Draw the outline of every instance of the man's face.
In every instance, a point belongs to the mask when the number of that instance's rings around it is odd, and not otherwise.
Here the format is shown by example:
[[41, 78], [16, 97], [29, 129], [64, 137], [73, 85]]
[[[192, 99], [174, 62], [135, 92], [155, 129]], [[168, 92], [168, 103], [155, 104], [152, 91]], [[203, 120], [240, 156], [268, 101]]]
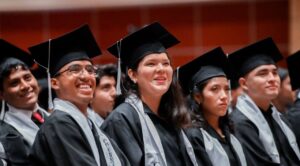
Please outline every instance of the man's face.
[[4, 78], [3, 83], [3, 90], [1, 93], [1, 97], [9, 104], [17, 108], [22, 109], [30, 110], [32, 111], [36, 106], [38, 99], [39, 88], [37, 80], [35, 78], [29, 70], [24, 69], [20, 66], [19, 66], [15, 69], [13, 69], [8, 77]]
[[292, 88], [290, 82], [290, 77], [288, 76], [282, 81], [278, 97], [280, 98], [282, 103], [285, 105], [289, 105], [293, 104], [293, 103], [296, 99], [296, 92], [292, 90]]
[[116, 87], [116, 81], [114, 77], [112, 76], [104, 76], [100, 78], [99, 85], [98, 85], [95, 90], [93, 101], [92, 100], [91, 105], [94, 111], [99, 114], [102, 118], [106, 118], [108, 115], [113, 109], [115, 102], [116, 94], [116, 90], [115, 85]]
[[279, 92], [280, 83], [280, 79], [278, 74], [277, 71], [277, 67], [274, 65], [261, 65], [253, 70], [244, 77], [240, 78], [240, 83], [242, 87], [249, 96], [253, 99], [257, 101], [259, 100], [262, 101], [270, 101], [275, 98], [276, 98]]
[[96, 82], [95, 79], [95, 73], [89, 73], [87, 69], [91, 67], [92, 67], [92, 65], [90, 61], [86, 60], [80, 60], [76, 61], [73, 61], [67, 64], [63, 67], [60, 70], [61, 74], [54, 78], [52, 78], [51, 83], [52, 87], [56, 92], [57, 96], [62, 99], [70, 102], [77, 106], [79, 109], [87, 107], [87, 106], [90, 102], [92, 100]]

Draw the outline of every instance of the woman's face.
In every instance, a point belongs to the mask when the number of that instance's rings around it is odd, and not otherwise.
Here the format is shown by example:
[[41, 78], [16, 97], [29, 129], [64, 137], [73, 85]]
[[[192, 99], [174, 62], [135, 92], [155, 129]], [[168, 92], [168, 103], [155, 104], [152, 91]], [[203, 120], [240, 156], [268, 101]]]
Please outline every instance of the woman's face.
[[131, 69], [128, 70], [128, 74], [133, 82], [137, 84], [141, 97], [145, 96], [160, 97], [167, 92], [169, 88], [172, 81], [172, 77], [173, 71], [169, 58], [166, 53], [154, 53], [146, 56], [139, 62], [136, 72]]
[[203, 113], [205, 117], [209, 117], [213, 116], [216, 117], [221, 117], [226, 115], [227, 110], [229, 103], [229, 88], [228, 81], [226, 77], [215, 77], [211, 79], [210, 79], [205, 86], [202, 92], [199, 93], [194, 95], [195, 100], [202, 106]]

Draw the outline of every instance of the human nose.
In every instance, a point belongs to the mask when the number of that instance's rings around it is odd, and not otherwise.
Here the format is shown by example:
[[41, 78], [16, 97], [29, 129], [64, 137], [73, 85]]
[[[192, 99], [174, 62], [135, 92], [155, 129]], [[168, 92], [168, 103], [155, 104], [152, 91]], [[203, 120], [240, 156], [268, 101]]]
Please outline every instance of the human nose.
[[223, 100], [227, 100], [228, 99], [228, 95], [229, 95], [228, 91], [224, 90], [221, 90], [220, 94], [220, 98]]
[[30, 86], [28, 82], [26, 80], [22, 79], [21, 80], [21, 85], [20, 83], [21, 90], [24, 90], [25, 88], [25, 90], [29, 88]]

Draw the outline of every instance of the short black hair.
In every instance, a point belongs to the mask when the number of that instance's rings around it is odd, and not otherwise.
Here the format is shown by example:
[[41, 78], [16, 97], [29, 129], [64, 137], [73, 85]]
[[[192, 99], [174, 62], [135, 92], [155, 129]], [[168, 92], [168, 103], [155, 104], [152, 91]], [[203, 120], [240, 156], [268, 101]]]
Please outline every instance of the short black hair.
[[96, 69], [96, 76], [97, 74], [96, 80], [96, 84], [98, 87], [98, 83], [99, 85], [101, 79], [103, 76], [107, 76], [114, 77], [115, 80], [117, 80], [117, 66], [114, 64], [106, 64], [102, 65], [95, 65]]

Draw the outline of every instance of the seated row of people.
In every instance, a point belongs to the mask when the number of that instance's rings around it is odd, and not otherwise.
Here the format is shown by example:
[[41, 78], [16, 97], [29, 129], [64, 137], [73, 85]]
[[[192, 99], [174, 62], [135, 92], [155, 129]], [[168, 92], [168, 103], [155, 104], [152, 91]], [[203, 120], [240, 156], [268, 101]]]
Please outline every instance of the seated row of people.
[[[110, 74], [99, 73], [90, 59], [102, 53], [87, 25], [61, 36], [36, 45], [29, 48], [30, 55], [3, 40], [3, 45], [10, 46], [1, 62], [1, 97], [8, 107], [8, 111], [2, 109], [1, 114], [0, 141], [3, 145], [3, 153], [0, 145], [0, 155], [2, 163], [13, 165], [59, 166], [76, 165], [147, 165], [195, 165], [250, 166], [269, 165], [300, 165], [300, 154], [297, 139], [291, 126], [271, 102], [279, 95], [280, 80], [275, 63], [283, 58], [272, 38], [262, 40], [232, 53], [227, 56], [220, 47], [214, 49], [184, 65], [174, 71], [167, 49], [179, 43], [178, 39], [160, 24], [156, 22], [120, 39], [107, 50], [118, 59], [118, 69]], [[53, 111], [50, 115], [37, 104], [38, 88], [36, 80], [30, 71], [32, 63], [31, 56], [39, 66], [47, 71], [49, 85], [55, 92], [57, 97], [53, 100]], [[230, 116], [228, 110], [230, 103], [230, 90], [229, 80], [238, 81], [243, 92], [238, 98]], [[112, 113], [116, 97], [121, 91], [123, 96]], [[294, 84], [300, 85], [292, 76]], [[121, 70], [125, 76], [122, 80]], [[32, 121], [31, 116], [37, 119]]]

